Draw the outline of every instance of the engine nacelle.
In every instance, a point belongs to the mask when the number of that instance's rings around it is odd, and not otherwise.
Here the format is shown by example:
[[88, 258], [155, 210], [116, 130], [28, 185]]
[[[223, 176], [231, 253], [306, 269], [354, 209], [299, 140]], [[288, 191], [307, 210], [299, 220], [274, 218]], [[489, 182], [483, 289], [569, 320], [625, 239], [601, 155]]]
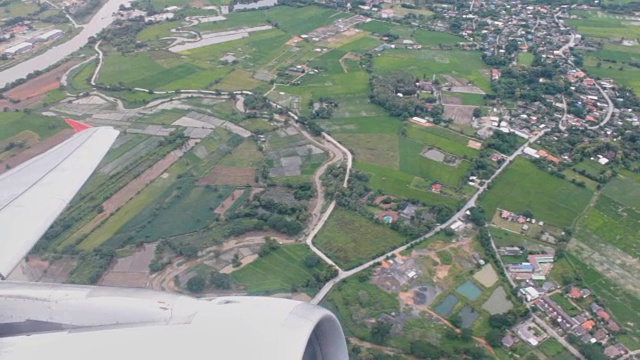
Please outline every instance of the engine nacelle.
[[303, 302], [265, 297], [224, 297], [207, 300], [201, 300], [183, 296], [146, 290], [48, 284], [14, 283], [2, 282], [0, 286], [0, 327], [7, 337], [0, 339], [0, 358], [10, 360], [46, 357], [63, 358], [67, 360], [86, 360], [143, 358], [158, 360], [174, 360], [202, 358], [221, 359], [336, 360], [349, 359], [343, 331], [336, 317], [326, 309]]

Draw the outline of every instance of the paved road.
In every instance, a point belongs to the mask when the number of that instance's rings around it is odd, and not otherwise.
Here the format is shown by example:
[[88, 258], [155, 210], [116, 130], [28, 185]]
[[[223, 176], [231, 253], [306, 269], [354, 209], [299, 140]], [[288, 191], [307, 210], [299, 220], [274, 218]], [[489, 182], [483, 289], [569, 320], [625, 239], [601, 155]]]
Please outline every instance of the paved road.
[[565, 347], [568, 351], [572, 353], [573, 356], [581, 360], [586, 360], [584, 356], [578, 352], [575, 348], [562, 337], [551, 327], [536, 314], [532, 314], [532, 317], [535, 323], [544, 328], [547, 333], [553, 337]]
[[436, 227], [428, 233], [406, 244], [368, 262], [348, 271], [340, 272], [337, 277], [328, 282], [312, 300], [311, 304], [319, 304], [336, 283], [362, 271], [383, 260], [388, 256], [404, 250], [417, 243], [434, 235], [438, 232], [448, 227], [460, 218], [465, 215], [466, 211], [475, 206], [477, 200], [482, 193], [487, 189], [489, 185], [517, 156], [521, 154], [525, 147], [538, 140], [548, 129], [547, 129], [532, 137], [511, 155], [504, 162], [500, 167], [478, 190], [467, 202], [463, 207], [446, 222]]
[[[597, 125], [586, 127], [592, 130], [600, 128], [608, 123], [612, 115], [614, 109], [614, 105], [610, 98], [597, 82], [596, 82], [595, 86], [608, 103], [607, 113], [605, 117], [602, 122]], [[572, 33], [570, 40], [568, 43], [561, 47], [560, 51], [563, 57], [567, 58], [564, 52], [575, 45], [575, 39], [576, 35]], [[569, 64], [573, 65], [577, 69], [575, 70], [582, 71], [576, 67], [570, 60], [567, 60]]]

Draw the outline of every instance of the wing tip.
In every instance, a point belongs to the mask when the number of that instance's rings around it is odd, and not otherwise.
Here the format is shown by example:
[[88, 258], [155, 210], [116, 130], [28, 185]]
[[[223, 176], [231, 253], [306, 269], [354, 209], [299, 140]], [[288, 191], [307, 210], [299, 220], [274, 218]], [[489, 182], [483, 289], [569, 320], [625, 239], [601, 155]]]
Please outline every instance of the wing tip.
[[93, 127], [89, 125], [82, 122], [68, 118], [64, 120], [66, 121], [65, 122], [73, 128], [76, 133], [87, 129]]

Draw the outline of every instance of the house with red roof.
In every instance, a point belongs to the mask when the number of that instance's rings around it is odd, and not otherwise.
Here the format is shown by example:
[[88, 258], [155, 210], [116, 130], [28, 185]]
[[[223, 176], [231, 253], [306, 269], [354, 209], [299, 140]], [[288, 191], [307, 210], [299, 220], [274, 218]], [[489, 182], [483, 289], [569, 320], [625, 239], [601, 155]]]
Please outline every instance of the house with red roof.
[[606, 312], [603, 310], [601, 309], [596, 312], [596, 314], [597, 316], [606, 321], [609, 321], [610, 319], [610, 315]]

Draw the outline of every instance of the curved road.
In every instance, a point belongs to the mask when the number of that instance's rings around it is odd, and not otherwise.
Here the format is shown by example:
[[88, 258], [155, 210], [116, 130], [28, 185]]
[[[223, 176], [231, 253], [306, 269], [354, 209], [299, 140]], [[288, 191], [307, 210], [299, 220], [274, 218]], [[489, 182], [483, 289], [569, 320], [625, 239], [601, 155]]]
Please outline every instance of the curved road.
[[390, 256], [432, 236], [451, 225], [466, 213], [466, 211], [475, 206], [476, 202], [479, 197], [488, 187], [491, 182], [529, 145], [534, 142], [548, 130], [547, 129], [532, 137], [505, 160], [498, 170], [490, 177], [467, 202], [463, 207], [446, 222], [436, 227], [428, 233], [408, 243], [374, 259], [355, 268], [347, 271], [340, 272], [337, 277], [329, 281], [311, 301], [312, 304], [319, 304], [328, 293], [332, 289], [334, 285], [343, 280], [366, 269]]
[[81, 32], [69, 40], [59, 45], [53, 47], [41, 54], [27, 60], [23, 61], [12, 67], [0, 72], [0, 88], [19, 79], [25, 78], [30, 74], [37, 70], [43, 70], [55, 64], [83, 47], [87, 42], [90, 37], [95, 36], [101, 31], [112, 23], [116, 18], [113, 14], [118, 11], [120, 5], [128, 5], [131, 0], [109, 0], [93, 17], [90, 22], [82, 26]]

